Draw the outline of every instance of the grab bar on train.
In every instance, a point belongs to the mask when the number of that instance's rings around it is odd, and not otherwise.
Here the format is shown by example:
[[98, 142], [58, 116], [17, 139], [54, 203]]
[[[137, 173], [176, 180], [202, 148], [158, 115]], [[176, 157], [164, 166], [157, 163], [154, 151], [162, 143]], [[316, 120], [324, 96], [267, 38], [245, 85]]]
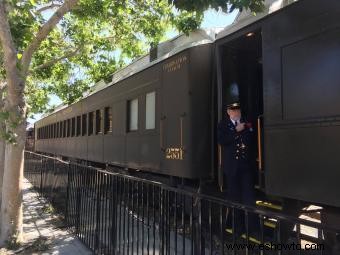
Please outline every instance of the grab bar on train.
[[164, 121], [166, 118], [166, 116], [162, 116], [160, 120], [160, 149], [163, 151], [165, 151], [164, 147], [163, 134], [164, 131], [163, 130], [164, 127], [163, 126]]
[[262, 158], [262, 127], [261, 123], [262, 115], [259, 115], [257, 119], [257, 133], [258, 143], [257, 141], [258, 149], [258, 168], [261, 172], [262, 170], [263, 165]]

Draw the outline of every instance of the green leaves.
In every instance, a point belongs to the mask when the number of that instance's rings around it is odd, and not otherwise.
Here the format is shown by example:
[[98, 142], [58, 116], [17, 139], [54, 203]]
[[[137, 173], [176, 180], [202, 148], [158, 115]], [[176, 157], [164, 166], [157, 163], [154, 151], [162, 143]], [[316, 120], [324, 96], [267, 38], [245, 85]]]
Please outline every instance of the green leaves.
[[226, 12], [231, 12], [235, 9], [238, 9], [242, 11], [243, 8], [248, 9], [255, 13], [263, 10], [264, 4], [264, 0], [168, 0], [169, 4], [173, 3], [175, 7], [182, 10], [202, 12], [209, 8], [213, 8], [217, 10], [220, 8]]
[[[48, 95], [53, 94], [58, 96], [66, 103], [70, 104], [80, 99], [85, 91], [89, 89], [92, 85], [102, 79], [110, 82], [113, 73], [130, 61], [147, 53], [151, 45], [155, 45], [165, 39], [165, 32], [170, 28], [175, 28], [179, 31], [187, 34], [192, 30], [200, 26], [203, 16], [203, 11], [209, 7], [226, 9], [239, 8], [248, 8], [256, 12], [262, 5], [263, 0], [156, 0], [122, 0], [118, 1], [106, 0], [80, 0], [77, 8], [63, 17], [61, 21], [41, 44], [39, 48], [33, 55], [25, 93], [29, 115], [48, 110]], [[42, 26], [57, 8], [55, 4], [60, 2], [44, 0], [10, 0], [8, 18], [13, 38], [17, 49], [18, 70], [21, 66], [22, 54]], [[55, 6], [48, 11], [40, 12], [41, 8], [45, 9], [49, 6]], [[0, 76], [4, 78], [4, 70], [0, 67]], [[0, 62], [2, 66], [2, 53], [0, 47]]]

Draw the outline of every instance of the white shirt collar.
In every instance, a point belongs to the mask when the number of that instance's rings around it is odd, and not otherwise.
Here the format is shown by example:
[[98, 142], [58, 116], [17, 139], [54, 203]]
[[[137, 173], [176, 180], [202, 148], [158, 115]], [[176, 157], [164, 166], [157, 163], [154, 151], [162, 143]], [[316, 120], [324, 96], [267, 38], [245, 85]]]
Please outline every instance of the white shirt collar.
[[231, 122], [235, 125], [236, 121], [230, 118]]

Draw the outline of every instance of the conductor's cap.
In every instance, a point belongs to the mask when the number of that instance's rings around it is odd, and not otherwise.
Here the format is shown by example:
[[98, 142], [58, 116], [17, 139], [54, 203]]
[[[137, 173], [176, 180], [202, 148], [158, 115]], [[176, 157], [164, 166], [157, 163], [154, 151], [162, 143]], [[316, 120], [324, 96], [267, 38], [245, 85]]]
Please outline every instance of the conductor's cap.
[[229, 104], [227, 105], [227, 109], [230, 110], [240, 109], [240, 103], [239, 102], [235, 102], [231, 104]]

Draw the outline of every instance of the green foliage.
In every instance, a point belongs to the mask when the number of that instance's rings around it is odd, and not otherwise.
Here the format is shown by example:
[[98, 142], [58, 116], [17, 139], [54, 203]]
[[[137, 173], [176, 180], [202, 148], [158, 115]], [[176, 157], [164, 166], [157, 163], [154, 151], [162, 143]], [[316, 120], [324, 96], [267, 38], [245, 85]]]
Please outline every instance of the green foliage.
[[194, 12], [182, 11], [179, 16], [175, 17], [173, 17], [173, 22], [179, 31], [181, 31], [186, 34], [188, 35], [190, 31], [191, 31], [199, 27], [199, 26], [202, 21], [203, 17], [203, 13], [201, 12]]
[[59, 97], [63, 102], [67, 104], [71, 104], [79, 100], [82, 96], [84, 92], [85, 91], [86, 91], [90, 88], [88, 79], [76, 79], [76, 80], [68, 82], [61, 82], [59, 83], [55, 86], [49, 86], [48, 90]]
[[255, 13], [263, 10], [264, 4], [264, 0], [168, 0], [169, 3], [173, 3], [176, 7], [182, 10], [204, 12], [203, 11], [209, 8], [213, 8], [217, 10], [220, 8], [226, 12], [230, 12], [238, 8], [241, 12], [243, 8], [248, 9]]
[[[113, 73], [126, 64], [127, 59], [134, 59], [146, 53], [151, 45], [155, 45], [164, 39], [165, 32], [171, 27], [175, 27], [181, 32], [188, 33], [199, 26], [203, 17], [203, 11], [209, 7], [218, 8], [248, 8], [254, 11], [259, 10], [262, 5], [262, 0], [161, 0], [157, 1], [153, 0], [123, 0], [119, 1], [105, 0], [80, 0], [77, 8], [63, 17], [61, 21], [49, 34], [46, 39], [42, 41], [38, 50], [34, 52], [26, 87], [26, 101], [28, 105], [28, 116], [40, 112], [51, 111], [48, 107], [49, 94], [54, 94], [60, 97], [64, 103], [70, 104], [80, 99], [85, 91], [100, 80], [110, 81]], [[17, 48], [18, 66], [19, 71], [23, 52], [48, 18], [56, 9], [52, 9], [47, 13], [41, 12], [41, 8], [57, 2], [45, 0], [7, 0], [8, 18], [14, 42]], [[2, 52], [0, 47], [0, 79], [5, 77], [3, 66]]]
[[16, 235], [11, 236], [7, 241], [6, 239], [5, 246], [6, 248], [10, 250], [14, 250], [18, 249], [21, 245], [20, 241], [19, 243], [18, 240], [18, 235], [14, 234]]
[[40, 113], [46, 111], [49, 99], [48, 96], [48, 92], [44, 86], [36, 80], [28, 79], [27, 83], [26, 84], [26, 93], [27, 102], [26, 100], [27, 107], [28, 117], [32, 117], [32, 115], [36, 113]]

